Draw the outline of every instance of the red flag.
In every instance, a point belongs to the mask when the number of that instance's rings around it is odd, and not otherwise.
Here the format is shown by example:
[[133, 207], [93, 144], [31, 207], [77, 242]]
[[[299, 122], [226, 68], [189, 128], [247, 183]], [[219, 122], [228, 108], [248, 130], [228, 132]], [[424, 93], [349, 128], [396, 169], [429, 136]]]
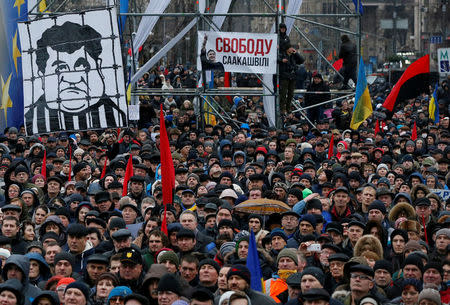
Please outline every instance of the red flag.
[[380, 130], [380, 126], [379, 121], [377, 118], [374, 132], [374, 135], [375, 137]]
[[333, 63], [333, 67], [338, 71], [342, 68], [343, 64], [343, 59], [340, 59], [338, 60]]
[[422, 216], [421, 219], [422, 219], [422, 223], [424, 231], [425, 240], [427, 244], [429, 244], [428, 241], [427, 230], [424, 216]]
[[103, 179], [106, 174], [106, 170], [107, 166], [108, 157], [106, 156], [104, 164], [101, 175], [101, 177], [99, 178]]
[[126, 169], [125, 176], [123, 184], [123, 191], [122, 196], [126, 196], [128, 192], [128, 183], [130, 179], [133, 174], [133, 167], [132, 160], [132, 156], [130, 153]]
[[71, 181], [72, 169], [72, 147], [70, 143], [69, 144], [69, 170], [68, 181]]
[[331, 50], [328, 56], [327, 55], [327, 60], [331, 62], [333, 59], [333, 55]]
[[397, 101], [401, 101], [412, 98], [417, 97], [420, 93], [427, 92], [428, 88], [430, 68], [429, 67], [429, 55], [425, 55], [417, 60], [408, 67], [402, 75], [398, 81], [392, 89], [390, 93], [383, 103], [383, 107], [392, 112]]
[[[231, 87], [230, 72], [225, 72], [224, 75], [224, 87], [228, 87], [227, 88]], [[231, 103], [232, 103], [232, 97], [230, 96], [226, 96], [227, 100]]]
[[328, 160], [330, 160], [331, 159], [333, 155], [334, 143], [334, 134], [332, 134], [329, 145], [328, 152]]
[[[165, 124], [163, 108], [161, 103], [160, 110], [160, 146], [161, 166], [161, 170], [163, 198], [163, 203], [166, 212], [166, 205], [172, 203], [173, 199], [172, 193], [175, 186], [175, 175], [173, 162], [168, 138]], [[161, 230], [167, 234], [166, 217], [166, 213], [164, 213], [163, 221]]]
[[417, 138], [417, 129], [416, 122], [414, 122], [414, 124], [412, 132], [411, 138], [414, 142]]
[[44, 155], [42, 164], [41, 169], [41, 173], [45, 180], [46, 178], [47, 180], [46, 164], [46, 158], [47, 158], [46, 154], [46, 150], [44, 150]]

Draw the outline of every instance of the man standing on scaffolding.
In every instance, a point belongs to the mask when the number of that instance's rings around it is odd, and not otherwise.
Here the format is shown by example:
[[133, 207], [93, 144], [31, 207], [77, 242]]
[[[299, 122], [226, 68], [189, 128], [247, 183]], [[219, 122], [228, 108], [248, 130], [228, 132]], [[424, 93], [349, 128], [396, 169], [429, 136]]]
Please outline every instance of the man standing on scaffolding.
[[283, 52], [280, 44], [278, 63], [279, 65], [280, 98], [280, 113], [284, 116], [291, 111], [291, 105], [294, 93], [296, 82], [296, 75], [297, 65], [301, 64], [305, 61], [303, 57], [289, 44]]

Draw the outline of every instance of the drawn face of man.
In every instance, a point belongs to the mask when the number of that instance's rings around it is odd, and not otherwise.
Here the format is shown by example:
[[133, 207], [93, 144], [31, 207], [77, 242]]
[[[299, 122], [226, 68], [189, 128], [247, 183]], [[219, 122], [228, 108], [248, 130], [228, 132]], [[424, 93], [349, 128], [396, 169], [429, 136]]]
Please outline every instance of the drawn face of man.
[[[45, 76], [43, 87], [47, 103], [50, 108], [57, 109], [58, 105], [57, 98], [61, 99], [61, 110], [69, 112], [78, 112], [87, 108], [88, 104], [86, 98], [87, 96], [91, 97], [94, 102], [98, 100], [104, 92], [103, 78], [94, 59], [87, 53], [84, 46], [70, 54], [65, 52], [58, 52], [47, 46], [47, 51], [49, 56], [45, 70]], [[50, 87], [57, 84], [58, 88], [54, 89]]]

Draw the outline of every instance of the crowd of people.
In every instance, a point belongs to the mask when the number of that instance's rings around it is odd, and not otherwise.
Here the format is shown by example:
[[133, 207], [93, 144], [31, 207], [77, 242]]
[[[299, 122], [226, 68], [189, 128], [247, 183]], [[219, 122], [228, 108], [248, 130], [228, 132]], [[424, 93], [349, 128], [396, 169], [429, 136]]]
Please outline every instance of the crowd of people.
[[[288, 67], [282, 106], [283, 128], [269, 127], [260, 96], [215, 97], [215, 101], [232, 114], [234, 121], [225, 121], [218, 116], [213, 123], [195, 115], [193, 100], [168, 94], [140, 98], [140, 121], [125, 128], [54, 133], [26, 136], [24, 128], [7, 127], [0, 137], [0, 248], [1, 268], [0, 305], [239, 305], [243, 304], [366, 305], [438, 305], [450, 303], [450, 187], [449, 100], [447, 79], [442, 82], [439, 91], [440, 118], [438, 124], [429, 119], [428, 106], [432, 91], [397, 105], [393, 113], [382, 113], [380, 106], [390, 91], [390, 85], [377, 83], [369, 89], [379, 117], [373, 115], [356, 130], [349, 129], [354, 100], [345, 99], [325, 107], [310, 108], [309, 121], [299, 112], [292, 112], [291, 101], [296, 71]], [[196, 86], [196, 72], [180, 65], [170, 68], [157, 68], [140, 81], [140, 87], [170, 89]], [[164, 111], [175, 176], [174, 201], [164, 203], [161, 175], [160, 127], [157, 120], [161, 103]], [[304, 105], [311, 106], [330, 98], [312, 91], [326, 91], [327, 81], [316, 71], [311, 77], [306, 96], [295, 96]], [[263, 282], [261, 292], [252, 285], [256, 276], [246, 264], [254, 233]], [[232, 74], [231, 86], [259, 86], [257, 77]], [[297, 65], [303, 61], [287, 39], [279, 44], [285, 54], [297, 58], [279, 62]], [[265, 200], [275, 200], [285, 212], [264, 214]], [[251, 211], [235, 208], [246, 200], [257, 206]], [[355, 76], [347, 69], [345, 82]], [[130, 158], [134, 172], [126, 171]], [[216, 83], [221, 85], [223, 76], [217, 75]]]

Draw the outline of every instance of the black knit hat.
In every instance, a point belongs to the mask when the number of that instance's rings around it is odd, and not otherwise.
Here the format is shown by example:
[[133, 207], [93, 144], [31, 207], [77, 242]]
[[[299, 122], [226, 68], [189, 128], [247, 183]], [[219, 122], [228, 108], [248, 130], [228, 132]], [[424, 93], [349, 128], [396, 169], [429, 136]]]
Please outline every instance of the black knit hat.
[[415, 254], [411, 254], [404, 260], [403, 267], [404, 267], [407, 265], [414, 265], [418, 267], [421, 271], [423, 273], [424, 266], [423, 265], [422, 258], [419, 256]]
[[57, 254], [56, 253], [54, 260], [54, 265], [56, 265], [59, 261], [63, 260], [67, 260], [71, 265], [73, 269], [75, 265], [75, 258], [71, 253], [65, 252], [61, 252]]
[[386, 260], [379, 260], [377, 261], [376, 261], [374, 266], [373, 269], [375, 271], [382, 269], [388, 271], [392, 276], [393, 270], [392, 263]]
[[178, 279], [173, 274], [169, 273], [167, 273], [161, 277], [160, 281], [159, 281], [157, 290], [158, 292], [169, 291], [174, 293], [180, 296], [180, 292], [182, 289], [181, 285]]
[[89, 291], [89, 287], [85, 284], [83, 282], [78, 281], [74, 282], [73, 282], [66, 286], [65, 293], [68, 289], [73, 288], [75, 288], [81, 291], [85, 297], [86, 301], [89, 302], [89, 296], [90, 292]]
[[301, 274], [303, 278], [304, 275], [311, 275], [317, 279], [323, 286], [325, 282], [325, 276], [322, 270], [316, 267], [311, 266], [304, 269]]
[[407, 243], [409, 239], [408, 238], [408, 233], [405, 231], [400, 229], [396, 229], [393, 231], [392, 232], [390, 236], [390, 239], [393, 240], [393, 239], [396, 235], [400, 235], [404, 238], [405, 244]]
[[250, 285], [251, 278], [251, 274], [248, 268], [245, 266], [241, 264], [235, 264], [234, 266], [233, 264], [227, 274], [227, 281], [231, 276], [236, 275], [242, 278], [243, 279]]
[[220, 268], [219, 264], [215, 261], [213, 259], [207, 258], [208, 259], [203, 259], [199, 264], [199, 271], [203, 265], [209, 265], [213, 267], [217, 272], [219, 275]]
[[435, 269], [439, 272], [442, 277], [443, 273], [443, 269], [442, 265], [436, 262], [429, 262], [424, 266], [423, 270], [424, 274], [428, 269]]

